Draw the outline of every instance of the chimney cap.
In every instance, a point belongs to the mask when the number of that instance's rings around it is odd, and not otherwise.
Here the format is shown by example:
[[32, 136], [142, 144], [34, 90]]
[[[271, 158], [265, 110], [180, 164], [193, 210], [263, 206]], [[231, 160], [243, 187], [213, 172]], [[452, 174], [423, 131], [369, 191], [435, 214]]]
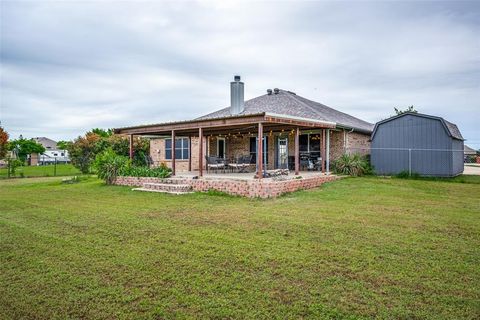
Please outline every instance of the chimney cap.
[[272, 94], [272, 89], [267, 89], [267, 94], [270, 95]]
[[239, 75], [234, 75], [234, 81], [238, 81], [237, 82], [241, 80], [241, 76]]
[[278, 89], [280, 88], [274, 88], [274, 93], [277, 94], [278, 94], [280, 90]]

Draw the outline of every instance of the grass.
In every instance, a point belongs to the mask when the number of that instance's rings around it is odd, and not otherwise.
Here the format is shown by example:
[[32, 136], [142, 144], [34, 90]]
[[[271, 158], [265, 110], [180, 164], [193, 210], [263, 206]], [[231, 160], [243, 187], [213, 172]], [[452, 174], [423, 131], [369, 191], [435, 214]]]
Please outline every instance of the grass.
[[[15, 177], [42, 177], [55, 176], [55, 170], [54, 165], [47, 165], [43, 166], [23, 166], [16, 169]], [[76, 168], [70, 164], [57, 164], [56, 169], [56, 176], [68, 176], [79, 175], [82, 173]], [[0, 179], [7, 178], [7, 168], [0, 168]]]
[[62, 184], [60, 178], [0, 180], [0, 319], [100, 318], [242, 318], [288, 319], [293, 318], [347, 319], [377, 318], [392, 319], [479, 319], [480, 312], [480, 184], [398, 179], [350, 178], [327, 184], [318, 189], [294, 193], [283, 197], [264, 201], [208, 194], [174, 195], [133, 192], [128, 187], [106, 186], [96, 179], [88, 178], [76, 184]]

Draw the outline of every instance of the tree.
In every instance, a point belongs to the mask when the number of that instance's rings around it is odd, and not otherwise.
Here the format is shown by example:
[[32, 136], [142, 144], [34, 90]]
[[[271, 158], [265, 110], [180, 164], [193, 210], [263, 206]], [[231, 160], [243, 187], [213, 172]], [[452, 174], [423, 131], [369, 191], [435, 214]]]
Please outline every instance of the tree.
[[25, 139], [21, 136], [20, 138], [9, 142], [9, 151], [15, 151], [19, 159], [24, 162], [29, 154], [41, 154], [45, 152], [45, 148], [43, 146], [32, 139]]
[[[129, 155], [129, 141], [127, 136], [115, 135], [112, 134], [112, 130], [105, 130], [96, 128], [88, 132], [82, 138], [81, 136], [66, 145], [72, 164], [78, 168], [84, 173], [88, 173], [97, 155], [110, 148], [118, 155], [128, 157]], [[137, 166], [142, 166], [146, 165], [146, 156], [149, 152], [149, 140], [141, 137], [134, 137], [134, 155], [133, 164]]]
[[80, 136], [71, 143], [67, 145], [67, 149], [71, 160], [73, 165], [79, 169], [83, 173], [88, 173], [91, 165], [95, 158], [96, 154], [97, 154], [103, 151], [101, 142], [102, 138], [97, 134], [92, 132], [88, 132], [84, 137]]
[[394, 107], [394, 108], [396, 115], [399, 115], [410, 112], [413, 113], [418, 113], [418, 112], [413, 105], [412, 105], [408, 107], [404, 110], [402, 110], [398, 108]]
[[[134, 153], [133, 158], [133, 164], [136, 166], [146, 166], [146, 157], [149, 153], [149, 140], [141, 137], [134, 137], [133, 144]], [[108, 140], [109, 144], [114, 152], [119, 155], [125, 156], [129, 156], [129, 138], [126, 136], [116, 135], [112, 135]]]
[[66, 150], [68, 149], [68, 145], [72, 142], [68, 141], [66, 141], [62, 140], [57, 142], [57, 147], [61, 150]]
[[8, 133], [4, 130], [2, 126], [0, 124], [0, 159], [2, 159], [6, 157], [8, 149], [8, 141], [9, 137]]
[[113, 135], [113, 129], [107, 129], [95, 128], [91, 130], [91, 134], [92, 133], [96, 134], [103, 138], [107, 138]]

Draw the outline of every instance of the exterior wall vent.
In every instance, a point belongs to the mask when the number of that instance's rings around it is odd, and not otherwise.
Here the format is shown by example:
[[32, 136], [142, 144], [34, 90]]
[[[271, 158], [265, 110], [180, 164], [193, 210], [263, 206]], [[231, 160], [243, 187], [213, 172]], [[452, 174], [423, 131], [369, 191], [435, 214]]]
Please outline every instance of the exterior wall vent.
[[244, 110], [244, 83], [240, 81], [241, 79], [242, 78], [238, 75], [234, 75], [234, 81], [230, 83], [231, 95], [231, 100], [230, 113], [233, 115], [242, 113]]

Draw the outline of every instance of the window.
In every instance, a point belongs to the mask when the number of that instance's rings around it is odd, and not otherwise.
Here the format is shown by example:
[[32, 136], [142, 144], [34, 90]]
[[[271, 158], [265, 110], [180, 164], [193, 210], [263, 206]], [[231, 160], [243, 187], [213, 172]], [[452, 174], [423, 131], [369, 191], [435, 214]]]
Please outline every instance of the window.
[[305, 135], [300, 135], [299, 140], [299, 148], [301, 153], [309, 153], [315, 155], [320, 154], [320, 140], [321, 136], [318, 134], [303, 134]]
[[[176, 138], [175, 141], [175, 158], [178, 160], [185, 160], [189, 159], [189, 139], [187, 138]], [[171, 160], [172, 158], [172, 139], [165, 139], [165, 159], [167, 160]]]

